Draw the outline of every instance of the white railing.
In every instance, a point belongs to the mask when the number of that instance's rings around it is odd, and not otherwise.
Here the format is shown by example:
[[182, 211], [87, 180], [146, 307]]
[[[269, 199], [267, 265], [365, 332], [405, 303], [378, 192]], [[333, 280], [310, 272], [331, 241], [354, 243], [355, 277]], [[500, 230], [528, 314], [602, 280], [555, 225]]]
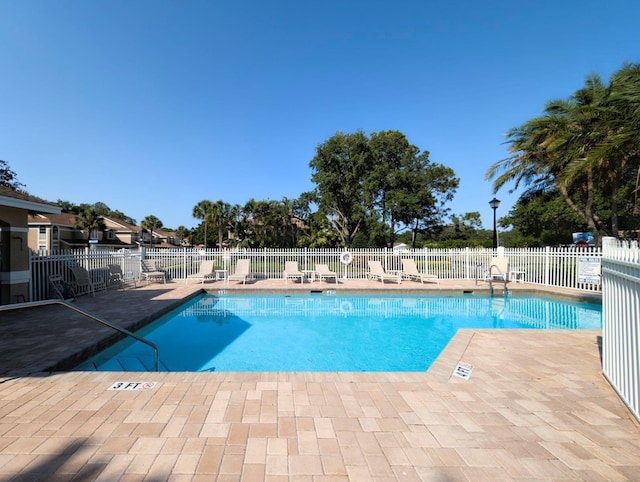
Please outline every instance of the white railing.
[[636, 418], [640, 420], [640, 263], [640, 249], [637, 243], [619, 242], [612, 238], [603, 240], [602, 276], [603, 281], [602, 320], [603, 318], [602, 354], [603, 374], [629, 408]]
[[123, 275], [123, 283], [133, 283], [140, 278], [140, 252], [127, 250], [101, 250], [86, 248], [82, 249], [32, 252], [29, 259], [31, 277], [30, 290], [30, 301], [40, 301], [52, 298], [51, 288], [49, 280], [50, 276], [59, 275], [68, 283], [72, 285], [73, 277], [71, 268], [80, 266], [87, 269], [93, 281], [102, 280], [108, 287], [109, 281], [109, 265], [118, 265]]
[[30, 257], [31, 281], [31, 302], [49, 298], [48, 278], [52, 275], [61, 275], [71, 282], [70, 268], [79, 265], [87, 268], [94, 277], [108, 276], [109, 264], [119, 265], [127, 281], [138, 281], [140, 273], [140, 261], [142, 257], [155, 260], [157, 265], [165, 270], [169, 279], [183, 280], [197, 271], [202, 260], [214, 260], [214, 268], [233, 273], [238, 259], [249, 259], [252, 276], [257, 279], [281, 279], [286, 261], [297, 261], [300, 270], [313, 270], [316, 264], [326, 264], [342, 278], [366, 280], [369, 260], [379, 260], [387, 270], [401, 270], [403, 258], [414, 258], [420, 271], [436, 275], [442, 280], [476, 280], [490, 264], [492, 256], [508, 256], [510, 269], [519, 273], [519, 279], [527, 283], [589, 291], [600, 292], [600, 284], [579, 283], [578, 270], [579, 259], [587, 257], [600, 259], [601, 253], [599, 247], [580, 251], [573, 248], [545, 248], [521, 249], [499, 248], [497, 253], [489, 249], [421, 249], [398, 252], [388, 249], [350, 249], [352, 260], [348, 265], [341, 262], [342, 249], [278, 249], [202, 250], [190, 248], [152, 249], [108, 251], [87, 249], [32, 253]]

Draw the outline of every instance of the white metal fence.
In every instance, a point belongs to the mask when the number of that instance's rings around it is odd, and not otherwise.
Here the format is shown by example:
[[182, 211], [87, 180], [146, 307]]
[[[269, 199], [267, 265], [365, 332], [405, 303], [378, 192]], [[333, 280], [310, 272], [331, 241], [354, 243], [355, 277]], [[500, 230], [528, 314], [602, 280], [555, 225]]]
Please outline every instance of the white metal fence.
[[49, 275], [61, 275], [71, 283], [70, 267], [83, 266], [96, 278], [108, 276], [109, 265], [119, 265], [127, 281], [134, 281], [140, 278], [140, 258], [153, 259], [157, 265], [165, 270], [169, 279], [183, 280], [197, 271], [202, 260], [213, 260], [215, 269], [233, 273], [238, 259], [249, 259], [252, 276], [256, 279], [282, 279], [285, 261], [297, 261], [300, 270], [314, 270], [317, 264], [326, 264], [342, 278], [363, 279], [367, 277], [369, 260], [379, 260], [387, 270], [402, 270], [402, 258], [414, 258], [420, 271], [437, 275], [442, 280], [476, 280], [489, 265], [494, 255], [508, 256], [512, 275], [517, 273], [519, 280], [528, 283], [590, 291], [600, 291], [600, 283], [581, 283], [578, 277], [578, 262], [583, 257], [600, 258], [601, 252], [599, 248], [577, 250], [573, 248], [498, 249], [498, 254], [489, 249], [422, 249], [397, 252], [390, 249], [354, 249], [350, 251], [351, 261], [347, 264], [340, 262], [344, 249], [283, 249], [201, 250], [189, 248], [163, 249], [143, 249], [139, 251], [120, 250], [114, 251], [87, 249], [32, 253], [30, 259], [32, 279], [31, 286], [31, 301], [50, 298]]
[[602, 265], [603, 285], [603, 296], [602, 317], [603, 321], [602, 352], [603, 374], [611, 384], [638, 420], [640, 420], [640, 263], [640, 249], [637, 242], [630, 243], [617, 241], [611, 238], [604, 240]]
[[64, 250], [32, 252], [29, 259], [31, 276], [30, 291], [30, 301], [39, 301], [57, 297], [52, 291], [50, 277], [58, 275], [69, 285], [73, 284], [72, 267], [82, 267], [88, 270], [91, 278], [95, 281], [102, 280], [106, 286], [110, 287], [110, 265], [118, 265], [122, 273], [122, 280], [126, 283], [134, 283], [140, 278], [140, 262], [141, 252], [137, 251], [121, 250], [73, 249], [75, 250]]

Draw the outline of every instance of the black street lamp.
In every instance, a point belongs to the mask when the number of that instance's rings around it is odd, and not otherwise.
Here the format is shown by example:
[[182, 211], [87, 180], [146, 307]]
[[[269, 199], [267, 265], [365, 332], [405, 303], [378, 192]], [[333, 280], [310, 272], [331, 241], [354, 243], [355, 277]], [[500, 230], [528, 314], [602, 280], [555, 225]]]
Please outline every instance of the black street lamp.
[[493, 249], [496, 250], [498, 246], [498, 238], [496, 226], [496, 211], [501, 201], [494, 197], [491, 201], [489, 201], [490, 206], [493, 210]]

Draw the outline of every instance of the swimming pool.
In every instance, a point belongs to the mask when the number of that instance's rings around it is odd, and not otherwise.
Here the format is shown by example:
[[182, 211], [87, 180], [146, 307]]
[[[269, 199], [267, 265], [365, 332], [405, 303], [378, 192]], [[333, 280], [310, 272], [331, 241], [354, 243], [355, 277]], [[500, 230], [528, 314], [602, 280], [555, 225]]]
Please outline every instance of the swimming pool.
[[[200, 295], [136, 333], [159, 345], [161, 371], [424, 371], [431, 365], [459, 328], [592, 329], [599, 329], [601, 325], [601, 306], [538, 296], [519, 296], [495, 297], [471, 295], [452, 296], [432, 295], [330, 295], [324, 294], [292, 295]], [[118, 343], [78, 366], [75, 370], [133, 371], [153, 371], [153, 351], [147, 346], [129, 339]]]

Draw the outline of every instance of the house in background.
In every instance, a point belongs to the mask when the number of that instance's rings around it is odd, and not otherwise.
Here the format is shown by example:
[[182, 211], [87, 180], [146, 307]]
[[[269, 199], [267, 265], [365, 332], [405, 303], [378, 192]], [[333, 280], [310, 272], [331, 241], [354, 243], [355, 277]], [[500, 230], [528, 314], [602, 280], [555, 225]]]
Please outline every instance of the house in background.
[[28, 236], [29, 232], [28, 217], [30, 213], [41, 213], [55, 215], [60, 214], [61, 208], [53, 204], [38, 198], [4, 186], [0, 186], [0, 304], [8, 304], [29, 301], [29, 285], [30, 281]]
[[137, 248], [139, 244], [141, 229], [114, 218], [102, 217], [106, 229], [100, 232], [96, 231], [89, 233], [75, 227], [75, 215], [70, 213], [62, 213], [60, 214], [36, 214], [29, 216], [29, 246], [33, 251], [40, 252], [46, 251], [48, 252], [63, 249], [85, 248], [89, 245], [107, 249]]
[[28, 245], [30, 249], [36, 252], [49, 251], [47, 252], [63, 249], [69, 249], [87, 247], [87, 242], [83, 235], [82, 231], [74, 228], [75, 218], [74, 214], [66, 213], [53, 214], [49, 213], [35, 213], [29, 215], [28, 220], [29, 232], [28, 241]]
[[153, 232], [154, 241], [153, 247], [171, 248], [180, 247], [182, 244], [182, 240], [173, 232], [160, 229], [160, 230]]
[[396, 253], [402, 253], [410, 250], [409, 246], [407, 244], [400, 242], [396, 242], [393, 246], [393, 252]]
[[141, 242], [142, 232], [142, 228], [129, 224], [119, 219], [105, 216], [102, 218], [106, 228], [98, 242], [99, 246], [105, 246], [109, 245], [115, 248], [137, 248]]
[[[101, 217], [106, 229], [102, 231], [96, 231], [89, 233], [75, 227], [75, 215], [70, 213], [51, 214], [43, 213], [31, 214], [28, 221], [29, 231], [28, 247], [37, 252], [48, 252], [59, 250], [82, 248], [89, 246], [105, 249], [135, 249], [141, 246], [149, 247], [149, 231], [127, 223], [119, 219], [106, 216]], [[151, 246], [155, 248], [181, 247], [181, 240], [172, 232], [161, 230], [153, 230]]]

